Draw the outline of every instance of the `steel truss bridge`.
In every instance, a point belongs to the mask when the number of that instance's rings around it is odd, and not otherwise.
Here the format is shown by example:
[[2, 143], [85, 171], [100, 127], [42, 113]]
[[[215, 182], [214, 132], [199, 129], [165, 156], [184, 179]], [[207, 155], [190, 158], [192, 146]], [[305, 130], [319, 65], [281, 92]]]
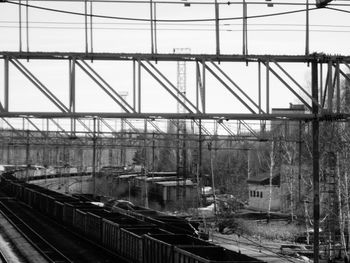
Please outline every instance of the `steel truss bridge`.
[[[319, 241], [318, 231], [319, 227], [320, 207], [319, 149], [319, 122], [328, 120], [347, 121], [350, 116], [348, 107], [341, 107], [340, 92], [341, 81], [350, 82], [348, 73], [350, 57], [336, 56], [328, 56], [321, 54], [315, 54], [304, 56], [207, 55], [179, 54], [114, 54], [96, 53], [92, 54], [78, 53], [1, 52], [0, 57], [3, 62], [4, 88], [4, 98], [0, 106], [0, 115], [3, 119], [12, 118], [25, 118], [29, 121], [33, 118], [45, 118], [50, 119], [65, 118], [71, 120], [71, 129], [66, 135], [70, 135], [76, 131], [76, 123], [82, 118], [97, 118], [103, 121], [110, 118], [145, 119], [151, 122], [157, 119], [187, 119], [195, 121], [210, 119], [215, 120], [220, 124], [234, 120], [278, 120], [283, 119], [308, 121], [312, 122], [313, 148], [313, 167], [314, 211], [315, 244]], [[17, 74], [23, 74], [58, 110], [50, 112], [22, 112], [13, 110], [9, 100], [11, 89], [10, 69], [17, 69]], [[77, 110], [76, 105], [77, 100], [84, 99], [76, 96], [76, 68], [80, 68], [84, 72], [121, 108], [121, 112], [110, 111], [106, 112], [82, 112]], [[65, 88], [69, 90], [69, 105], [64, 104], [29, 68], [25, 61], [45, 61], [48, 68], [52, 62], [58, 60], [65, 61], [67, 65], [67, 72], [69, 81]], [[119, 61], [132, 64], [132, 105], [123, 99], [103, 77], [94, 69], [92, 61]], [[186, 109], [185, 113], [144, 112], [142, 106], [142, 100], [155, 98], [142, 97], [143, 77], [146, 73], [150, 76], [178, 103]], [[180, 93], [161, 68], [161, 62], [173, 62], [184, 61], [195, 65], [195, 88], [195, 102]], [[234, 99], [242, 104], [247, 112], [243, 113], [238, 112], [222, 113], [208, 112], [206, 105], [211, 98], [206, 97], [206, 79], [209, 74], [218, 80], [222, 87], [228, 91]], [[308, 110], [304, 113], [293, 114], [289, 113], [271, 113], [270, 108], [270, 76], [277, 78]], [[255, 77], [258, 78], [257, 93], [257, 101], [253, 100], [230, 76], [228, 72], [223, 69], [222, 65], [229, 63], [257, 64]], [[282, 65], [290, 63], [311, 67], [311, 95]], [[264, 86], [260, 78], [264, 72], [265, 80]], [[315, 254], [318, 255], [318, 247], [315, 245]], [[163, 132], [155, 124], [154, 129]], [[265, 103], [261, 102], [264, 96]], [[302, 91], [303, 96], [299, 95]]]

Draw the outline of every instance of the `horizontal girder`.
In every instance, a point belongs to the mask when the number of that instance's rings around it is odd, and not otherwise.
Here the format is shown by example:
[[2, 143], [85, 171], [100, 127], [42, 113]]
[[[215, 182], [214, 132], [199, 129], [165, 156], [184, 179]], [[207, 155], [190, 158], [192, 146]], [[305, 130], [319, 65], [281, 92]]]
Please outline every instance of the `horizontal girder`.
[[234, 120], [301, 120], [308, 121], [316, 119], [323, 121], [343, 120], [345, 121], [350, 120], [350, 114], [324, 113], [316, 114], [316, 115], [309, 113], [272, 113], [266, 114], [236, 113], [210, 113], [206, 114], [198, 113], [133, 113], [89, 112], [81, 112], [77, 113], [65, 112], [0, 112], [0, 118], [16, 118], [20, 117], [39, 118], [90, 118], [99, 117], [108, 119], [109, 118], [117, 119], [121, 118], [134, 119], [148, 119], [152, 120], [159, 119], [185, 119], [194, 120], [198, 119], [205, 120], [215, 120], [219, 121]]
[[124, 53], [95, 53], [73, 52], [10, 52], [2, 51], [0, 54], [0, 58], [30, 59], [59, 60], [73, 59], [90, 60], [131, 60], [168, 61], [203, 61], [226, 62], [257, 62], [261, 61], [263, 62], [267, 61], [284, 62], [306, 63], [314, 61], [321, 63], [325, 63], [332, 61], [342, 63], [350, 63], [350, 56], [332, 55], [328, 55], [321, 53], [316, 53], [308, 55], [241, 55], [237, 54], [227, 55], [199, 54], [180, 54], [172, 53], [168, 54]]

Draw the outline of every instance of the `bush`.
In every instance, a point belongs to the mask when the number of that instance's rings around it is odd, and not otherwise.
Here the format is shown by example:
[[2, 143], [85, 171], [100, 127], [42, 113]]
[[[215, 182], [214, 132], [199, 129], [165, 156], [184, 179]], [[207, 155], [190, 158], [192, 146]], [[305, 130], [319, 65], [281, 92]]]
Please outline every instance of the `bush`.
[[239, 219], [235, 219], [236, 230], [239, 233], [259, 238], [259, 237], [270, 240], [278, 240], [289, 241], [293, 242], [298, 235], [303, 232], [303, 228], [292, 223], [282, 222], [259, 223], [255, 221], [249, 220]]

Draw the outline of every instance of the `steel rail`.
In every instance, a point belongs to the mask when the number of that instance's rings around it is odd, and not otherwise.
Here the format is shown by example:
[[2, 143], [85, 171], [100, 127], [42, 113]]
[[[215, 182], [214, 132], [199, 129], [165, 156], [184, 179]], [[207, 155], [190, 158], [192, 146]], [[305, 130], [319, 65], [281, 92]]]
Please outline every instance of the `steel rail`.
[[0, 261], [4, 263], [8, 263], [9, 262], [3, 252], [0, 250]]
[[[0, 206], [1, 210], [0, 212], [16, 229], [42, 256], [50, 262], [54, 263], [55, 262], [62, 262], [73, 263], [73, 261], [68, 258], [59, 251], [46, 240], [42, 237], [34, 230], [29, 226], [21, 219], [9, 208], [2, 202], [0, 202]], [[37, 239], [35, 243], [33, 239]], [[18, 226], [21, 225], [22, 227]]]

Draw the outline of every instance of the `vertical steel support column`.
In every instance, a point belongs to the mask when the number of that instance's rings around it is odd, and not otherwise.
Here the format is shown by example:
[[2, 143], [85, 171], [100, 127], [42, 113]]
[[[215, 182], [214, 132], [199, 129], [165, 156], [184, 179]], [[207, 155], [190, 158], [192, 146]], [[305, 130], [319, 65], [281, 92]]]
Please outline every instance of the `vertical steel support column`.
[[138, 113], [141, 113], [141, 64], [139, 59], [138, 62]]
[[133, 107], [135, 111], [136, 109], [136, 63], [134, 59], [133, 61]]
[[318, 107], [318, 65], [317, 61], [312, 61], [312, 94], [313, 100], [312, 107], [312, 111], [314, 115], [314, 118], [312, 122], [313, 152], [312, 151], [313, 157], [313, 205], [314, 233], [314, 263], [319, 263], [319, 236], [320, 214], [320, 189], [319, 166], [319, 121], [317, 115], [319, 110]]
[[309, 55], [309, 0], [306, 0], [306, 30], [305, 47], [305, 54], [306, 56]]
[[156, 55], [157, 53], [157, 21], [156, 23], [157, 16], [156, 1], [154, 4], [154, 51]]
[[[147, 177], [146, 167], [148, 168], [147, 162], [148, 162], [147, 141], [147, 129], [148, 131], [147, 123], [147, 119], [144, 119], [144, 169], [146, 173], [145, 174], [145, 207], [147, 208], [149, 207], [148, 198], [148, 186]], [[147, 172], [148, 170], [147, 168]]]
[[270, 109], [269, 111], [270, 105], [269, 105], [270, 103], [270, 74], [269, 76], [270, 70], [269, 61], [267, 61], [266, 64], [266, 113], [270, 113]]
[[[258, 65], [258, 100], [259, 114], [263, 113], [262, 112], [262, 89], [261, 72], [261, 63], [259, 60]], [[262, 138], [265, 134], [265, 121], [261, 120], [260, 121], [260, 135]]]
[[322, 104], [323, 92], [323, 64], [321, 64], [319, 65], [320, 69], [319, 84], [319, 97]]
[[85, 32], [85, 53], [88, 54], [88, 23], [87, 18], [88, 14], [87, 13], [87, 0], [85, 0], [84, 3], [84, 10]]
[[18, 4], [19, 12], [19, 51], [22, 52], [22, 14], [21, 9], [22, 7], [21, 0], [19, 0], [19, 6]]
[[205, 115], [206, 111], [206, 80], [205, 61], [202, 61], [202, 92], [201, 96], [202, 100], [202, 105], [203, 109], [202, 111]]
[[298, 198], [300, 203], [301, 201], [301, 165], [302, 145], [301, 136], [302, 138], [302, 132], [301, 127], [302, 129], [302, 124], [300, 120], [299, 122], [299, 131], [298, 148], [298, 181]]
[[199, 119], [199, 123], [198, 140], [198, 158], [197, 176], [197, 186], [198, 200], [198, 204], [200, 208], [202, 205], [202, 132], [201, 125], [202, 127], [201, 119]]
[[92, 55], [93, 52], [93, 1], [90, 1], [90, 51]]
[[197, 113], [199, 113], [199, 100], [200, 90], [199, 92], [200, 86], [200, 73], [198, 61], [196, 61], [196, 101]]
[[261, 105], [261, 63], [259, 60], [258, 65], [258, 102], [259, 110], [259, 114], [261, 114], [261, 108], [262, 110]]
[[327, 110], [331, 112], [333, 108], [333, 95], [334, 90], [333, 86], [332, 69], [332, 61], [329, 61], [328, 64], [328, 84], [327, 82], [328, 88], [327, 105]]
[[336, 77], [336, 81], [337, 85], [336, 88], [337, 92], [336, 101], [336, 107], [337, 113], [340, 113], [340, 75], [339, 62], [337, 62], [336, 67], [336, 72], [335, 70]]
[[247, 40], [247, 4], [245, 0], [243, 0], [243, 24], [243, 28], [242, 33], [243, 31], [243, 49], [242, 54], [244, 55], [248, 55]]
[[148, 163], [147, 165], [148, 160], [147, 145], [147, 134], [148, 130], [147, 123], [147, 119], [144, 119], [144, 166], [145, 168], [148, 167]]
[[219, 23], [219, 6], [217, 0], [215, 0], [215, 24], [216, 40], [216, 55], [220, 55], [220, 40]]
[[29, 52], [29, 15], [28, 0], [26, 0], [26, 51]]
[[152, 136], [152, 172], [156, 171], [155, 170], [155, 134], [153, 131]]
[[[202, 179], [202, 139], [203, 141], [202, 136], [202, 121], [203, 120], [199, 119], [199, 177], [201, 181]], [[201, 192], [202, 194], [202, 191]]]
[[96, 184], [95, 179], [96, 181], [96, 139], [97, 141], [96, 132], [96, 117], [94, 117], [93, 120], [93, 138], [92, 136], [93, 144], [92, 161], [92, 185], [93, 195], [95, 198], [95, 192]]
[[[75, 59], [71, 60], [69, 60], [69, 85], [70, 83], [69, 90], [70, 88], [69, 95], [69, 111], [73, 113], [75, 113], [76, 108], [75, 103]], [[72, 136], [75, 136], [76, 128], [76, 121], [74, 117], [72, 118], [71, 119], [71, 128]]]
[[150, 21], [151, 37], [151, 53], [154, 54], [154, 44], [153, 40], [154, 42], [153, 27], [153, 2], [154, 1], [150, 0]]
[[26, 176], [25, 180], [28, 181], [29, 173], [29, 165], [30, 167], [29, 158], [30, 152], [29, 135], [29, 131], [27, 128], [26, 133]]
[[4, 64], [4, 107], [5, 111], [8, 111], [9, 109], [9, 62], [7, 57], [5, 57]]

